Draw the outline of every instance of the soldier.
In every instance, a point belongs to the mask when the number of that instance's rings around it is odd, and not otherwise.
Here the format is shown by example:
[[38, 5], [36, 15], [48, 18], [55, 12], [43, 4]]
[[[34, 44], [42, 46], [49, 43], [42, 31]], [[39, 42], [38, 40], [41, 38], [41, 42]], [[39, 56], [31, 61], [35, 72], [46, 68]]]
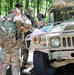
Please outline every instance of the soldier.
[[43, 13], [41, 12], [39, 12], [38, 16], [37, 16], [39, 21], [43, 21], [44, 17]]
[[[12, 21], [9, 22], [8, 21], [6, 22], [6, 19], [1, 23], [1, 25], [0, 25], [0, 75], [6, 75], [6, 70], [9, 63], [10, 63], [10, 60], [12, 65], [12, 73], [13, 75], [19, 75], [19, 55], [18, 55], [18, 46], [14, 46], [15, 45], [15, 34], [14, 34], [15, 33], [15, 30], [12, 31], [12, 29], [15, 29], [14, 24]], [[18, 13], [17, 11], [13, 11]], [[11, 39], [13, 37], [13, 39]], [[10, 23], [11, 23], [11, 26]], [[12, 35], [11, 32], [12, 32]], [[14, 32], [14, 33], [13, 33]], [[14, 46], [14, 47], [13, 46]]]
[[[22, 45], [21, 52], [21, 57], [24, 57], [22, 58], [23, 60], [22, 64], [22, 68], [23, 70], [26, 66], [28, 58], [29, 51], [30, 50], [26, 49], [25, 41]], [[22, 13], [23, 9], [23, 5], [19, 3], [14, 6], [17, 8], [21, 11], [22, 18], [25, 20], [24, 18], [26, 18], [30, 24], [32, 22]], [[24, 33], [24, 41], [26, 37], [26, 36], [31, 33], [30, 30]], [[28, 46], [30, 46], [30, 42], [28, 42]]]
[[22, 15], [23, 9], [23, 5], [21, 3], [17, 3], [16, 5], [15, 3], [15, 7], [17, 7], [21, 12]]
[[[15, 15], [13, 19], [9, 17], [10, 18], [4, 19], [4, 22], [3, 20], [0, 26], [0, 75], [6, 75], [6, 70], [9, 63], [12, 65], [12, 75], [21, 75], [19, 74], [20, 70], [20, 66], [19, 55], [19, 50], [22, 45], [23, 41], [24, 41], [23, 38], [23, 34], [22, 33], [28, 29], [30, 28], [30, 24], [28, 23], [26, 23], [26, 18], [25, 21], [21, 18], [20, 11], [19, 9], [15, 8], [11, 10], [13, 15]], [[26, 26], [27, 24], [27, 28], [26, 30]], [[17, 36], [16, 34], [17, 32]]]
[[31, 7], [27, 7], [29, 8], [25, 9], [24, 14], [28, 17], [31, 22], [33, 27], [37, 28], [38, 25], [36, 20], [34, 16], [33, 8]]
[[17, 3], [16, 5], [15, 3], [15, 7], [19, 9], [21, 11], [21, 15], [26, 18], [27, 18], [27, 16], [23, 14], [23, 5], [21, 3]]

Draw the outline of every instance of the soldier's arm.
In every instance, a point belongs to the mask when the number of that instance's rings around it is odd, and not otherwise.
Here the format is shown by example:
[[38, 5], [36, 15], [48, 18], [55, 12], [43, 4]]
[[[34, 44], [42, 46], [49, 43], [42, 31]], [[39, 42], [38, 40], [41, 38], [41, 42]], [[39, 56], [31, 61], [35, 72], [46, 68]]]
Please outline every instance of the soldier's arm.
[[28, 15], [27, 15], [30, 20], [31, 21], [33, 26], [34, 26], [36, 29], [38, 25], [36, 20], [34, 16]]

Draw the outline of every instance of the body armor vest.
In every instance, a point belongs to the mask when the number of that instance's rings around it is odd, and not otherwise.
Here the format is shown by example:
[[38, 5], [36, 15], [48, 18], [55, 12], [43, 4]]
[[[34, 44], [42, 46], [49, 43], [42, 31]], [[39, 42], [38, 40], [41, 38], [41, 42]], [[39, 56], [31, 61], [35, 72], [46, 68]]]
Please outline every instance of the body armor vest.
[[4, 48], [9, 48], [13, 47], [16, 43], [16, 29], [17, 31], [16, 26], [15, 22], [14, 22], [10, 20], [6, 20], [4, 21], [0, 24], [0, 46]]

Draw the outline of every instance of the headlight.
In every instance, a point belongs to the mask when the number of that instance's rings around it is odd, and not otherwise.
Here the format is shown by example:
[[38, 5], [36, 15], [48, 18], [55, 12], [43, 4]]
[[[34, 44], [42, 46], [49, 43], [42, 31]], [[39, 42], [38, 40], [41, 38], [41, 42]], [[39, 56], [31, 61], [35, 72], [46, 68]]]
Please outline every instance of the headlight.
[[39, 44], [41, 40], [42, 39], [38, 36], [39, 37], [35, 37], [34, 36], [33, 41], [35, 44]]
[[50, 39], [50, 43], [52, 47], [59, 47], [61, 43], [60, 42], [60, 38], [56, 37], [54, 37]]

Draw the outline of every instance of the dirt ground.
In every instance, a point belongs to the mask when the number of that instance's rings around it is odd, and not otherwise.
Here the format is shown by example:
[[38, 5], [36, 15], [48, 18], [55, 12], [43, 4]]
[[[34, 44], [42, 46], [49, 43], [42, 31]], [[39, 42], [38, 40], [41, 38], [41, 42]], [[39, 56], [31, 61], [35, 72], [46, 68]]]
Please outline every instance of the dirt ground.
[[[37, 75], [34, 70], [34, 68], [33, 68], [28, 72], [22, 72], [21, 75]], [[12, 75], [11, 68], [7, 69], [7, 71], [6, 75]]]
[[37, 75], [34, 70], [34, 68], [33, 68], [29, 71], [31, 72], [21, 73], [21, 75]]
[[[35, 72], [33, 65], [33, 52], [32, 49], [29, 53], [28, 61], [26, 67], [26, 68], [22, 69], [24, 68], [22, 68], [19, 70], [23, 69], [23, 71], [22, 70], [21, 75], [37, 75]], [[5, 75], [12, 75], [11, 69], [11, 65], [9, 69], [7, 69], [7, 74]]]

